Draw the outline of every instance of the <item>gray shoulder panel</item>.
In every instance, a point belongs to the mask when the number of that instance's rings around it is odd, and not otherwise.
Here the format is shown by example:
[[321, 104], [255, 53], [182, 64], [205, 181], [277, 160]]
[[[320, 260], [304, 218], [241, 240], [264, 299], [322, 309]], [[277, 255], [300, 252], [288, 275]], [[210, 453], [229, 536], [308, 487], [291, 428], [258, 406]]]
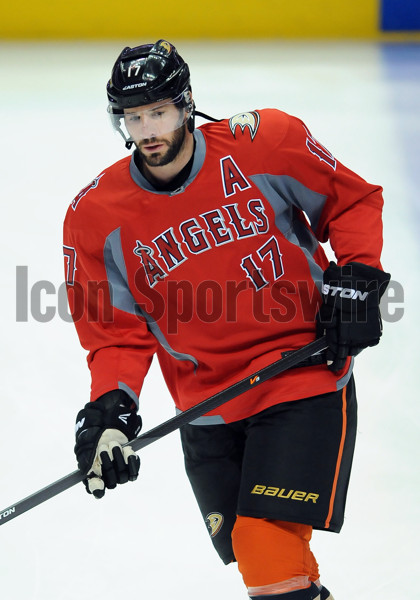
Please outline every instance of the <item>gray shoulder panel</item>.
[[294, 206], [306, 213], [310, 221], [313, 230], [316, 230], [327, 196], [314, 191], [308, 188], [297, 180], [289, 176], [283, 175], [259, 174], [250, 177], [255, 184], [267, 198], [273, 197], [277, 197], [277, 207], [276, 216], [278, 213], [280, 219], [283, 212], [287, 210], [290, 206]]
[[316, 228], [327, 197], [311, 190], [292, 177], [284, 175], [259, 174], [251, 176], [251, 179], [261, 192], [267, 199], [272, 207], [275, 214], [275, 224], [288, 241], [300, 247], [307, 259], [312, 278], [319, 290], [321, 290], [323, 271], [313, 258], [319, 243], [311, 231], [296, 217], [295, 208], [305, 212], [309, 219], [313, 228]]

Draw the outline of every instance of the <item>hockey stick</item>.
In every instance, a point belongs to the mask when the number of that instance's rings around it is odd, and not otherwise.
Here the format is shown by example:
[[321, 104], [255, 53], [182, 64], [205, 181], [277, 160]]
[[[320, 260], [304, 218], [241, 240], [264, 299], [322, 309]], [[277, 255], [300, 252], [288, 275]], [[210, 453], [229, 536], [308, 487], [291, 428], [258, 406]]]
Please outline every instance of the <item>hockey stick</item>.
[[[263, 368], [246, 378], [221, 391], [189, 409], [162, 423], [149, 431], [144, 433], [128, 443], [136, 452], [188, 423], [205, 414], [273, 377], [297, 365], [303, 361], [325, 349], [327, 345], [324, 337], [310, 343]], [[81, 482], [83, 478], [82, 472], [78, 470], [71, 473], [0, 512], [0, 525], [5, 523], [19, 516], [25, 512]]]

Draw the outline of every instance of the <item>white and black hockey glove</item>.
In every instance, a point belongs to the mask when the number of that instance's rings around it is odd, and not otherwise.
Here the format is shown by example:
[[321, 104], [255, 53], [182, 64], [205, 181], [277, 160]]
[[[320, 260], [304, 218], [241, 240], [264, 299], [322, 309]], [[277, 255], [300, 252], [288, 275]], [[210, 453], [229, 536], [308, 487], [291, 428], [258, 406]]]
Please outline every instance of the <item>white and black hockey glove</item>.
[[326, 357], [329, 368], [335, 372], [344, 368], [348, 356], [355, 356], [367, 347], [378, 345], [382, 332], [382, 323], [379, 306], [380, 300], [390, 280], [390, 274], [358, 262], [351, 262], [341, 268], [332, 261], [324, 273], [322, 292], [323, 302], [317, 316], [317, 336], [326, 335], [328, 347]]
[[130, 446], [122, 446], [136, 437], [140, 430], [142, 424], [141, 417], [136, 413], [137, 407], [128, 394], [121, 390], [113, 390], [101, 396], [94, 402], [89, 403], [78, 413], [76, 421], [76, 442], [74, 450], [76, 455], [79, 469], [85, 477], [84, 481], [87, 491], [97, 498], [102, 498], [105, 493], [105, 488], [114, 489], [115, 485], [137, 480], [140, 466], [140, 459]]

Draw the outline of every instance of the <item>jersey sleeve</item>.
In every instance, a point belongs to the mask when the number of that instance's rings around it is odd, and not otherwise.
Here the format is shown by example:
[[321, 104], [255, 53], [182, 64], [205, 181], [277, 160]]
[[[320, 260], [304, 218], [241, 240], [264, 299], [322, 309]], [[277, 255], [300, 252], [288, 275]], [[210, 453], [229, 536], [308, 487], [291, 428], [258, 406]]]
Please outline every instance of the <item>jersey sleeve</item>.
[[[137, 404], [143, 381], [149, 368], [156, 349], [156, 340], [150, 332], [144, 319], [135, 311], [135, 304], [119, 266], [110, 263], [111, 257], [106, 266], [104, 256], [105, 250], [103, 238], [95, 227], [89, 228], [69, 209], [64, 224], [64, 241], [65, 273], [69, 306], [82, 347], [88, 351], [87, 361], [91, 374], [91, 402], [104, 393], [113, 389], [121, 389], [127, 392]], [[112, 299], [115, 294], [124, 295], [126, 310], [115, 307]], [[114, 270], [113, 285], [108, 277], [110, 268]]]
[[351, 261], [357, 261], [380, 269], [380, 257], [382, 249], [382, 216], [383, 200], [381, 187], [369, 183], [341, 163], [323, 146], [314, 138], [304, 123], [297, 118], [291, 117], [288, 131], [283, 141], [289, 154], [289, 171], [303, 186], [303, 190], [311, 190], [311, 194], [300, 194], [300, 207], [308, 218], [314, 233], [321, 243], [329, 242], [335, 254], [339, 265], [346, 264]]

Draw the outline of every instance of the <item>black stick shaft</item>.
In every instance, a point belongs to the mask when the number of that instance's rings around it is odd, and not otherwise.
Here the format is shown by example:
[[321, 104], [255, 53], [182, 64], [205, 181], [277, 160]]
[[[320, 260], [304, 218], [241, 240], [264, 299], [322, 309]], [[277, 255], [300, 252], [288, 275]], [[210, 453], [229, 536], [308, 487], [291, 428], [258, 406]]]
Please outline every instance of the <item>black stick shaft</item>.
[[[162, 423], [149, 431], [144, 433], [128, 443], [136, 452], [141, 449], [178, 429], [184, 425], [209, 412], [273, 377], [295, 366], [307, 358], [324, 350], [327, 346], [325, 338], [320, 338], [312, 342], [269, 365], [191, 408]], [[13, 505], [0, 511], [0, 525], [13, 519], [53, 497], [81, 482], [83, 478], [81, 471], [76, 470]]]

